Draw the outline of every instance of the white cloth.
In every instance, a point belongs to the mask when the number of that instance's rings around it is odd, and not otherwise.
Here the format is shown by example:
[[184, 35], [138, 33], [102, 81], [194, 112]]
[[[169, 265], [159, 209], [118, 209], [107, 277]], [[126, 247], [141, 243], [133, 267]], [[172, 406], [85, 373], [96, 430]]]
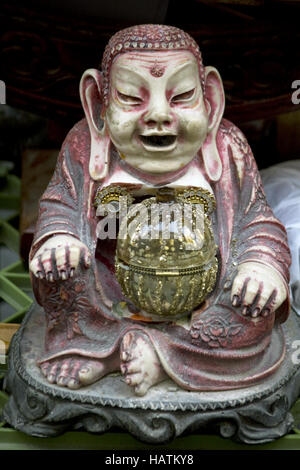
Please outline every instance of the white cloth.
[[300, 159], [281, 163], [260, 171], [267, 199], [269, 204], [272, 208], [276, 217], [283, 223], [287, 231], [288, 239], [291, 252], [292, 260], [290, 271], [290, 285], [292, 306], [298, 315], [300, 315]]

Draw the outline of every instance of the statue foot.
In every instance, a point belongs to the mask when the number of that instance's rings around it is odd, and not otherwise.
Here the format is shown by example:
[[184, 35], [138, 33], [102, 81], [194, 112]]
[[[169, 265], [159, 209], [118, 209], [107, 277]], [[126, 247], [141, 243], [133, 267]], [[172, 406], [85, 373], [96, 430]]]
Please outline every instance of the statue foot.
[[148, 338], [144, 334], [136, 332], [128, 332], [124, 337], [121, 346], [121, 371], [127, 384], [134, 387], [135, 394], [141, 396], [145, 395], [149, 388], [167, 378], [156, 353]]
[[64, 356], [66, 357], [53, 359], [40, 364], [41, 371], [47, 379], [49, 383], [54, 384], [72, 389], [78, 389], [83, 386], [90, 385], [109, 373], [110, 373], [119, 369], [118, 364], [111, 358], [109, 362], [107, 359], [92, 359], [80, 356]]

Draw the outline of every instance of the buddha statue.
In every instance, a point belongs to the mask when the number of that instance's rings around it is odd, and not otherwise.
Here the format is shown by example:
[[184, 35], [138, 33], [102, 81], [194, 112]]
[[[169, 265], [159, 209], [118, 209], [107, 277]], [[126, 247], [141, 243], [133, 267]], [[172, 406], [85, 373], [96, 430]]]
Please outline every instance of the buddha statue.
[[[49, 383], [72, 389], [87, 387], [111, 373], [120, 374], [138, 397], [146, 395], [150, 388], [168, 378], [184, 390], [195, 391], [231, 390], [257, 384], [277, 371], [285, 356], [285, 342], [281, 327], [289, 312], [288, 288], [290, 257], [285, 229], [267, 204], [259, 173], [247, 140], [239, 129], [223, 117], [225, 102], [221, 77], [214, 67], [204, 66], [198, 45], [188, 34], [175, 27], [159, 25], [138, 25], [118, 32], [110, 40], [105, 50], [100, 69], [89, 69], [83, 75], [80, 85], [80, 94], [85, 116], [68, 134], [62, 147], [53, 177], [40, 201], [40, 211], [30, 255], [30, 267], [35, 295], [45, 314], [46, 326], [43, 356], [39, 360], [40, 370]], [[160, 232], [161, 225], [152, 221], [151, 209], [155, 204], [159, 213], [163, 207], [171, 217], [168, 222], [169, 237], [153, 237], [152, 232]], [[190, 208], [190, 219], [173, 215], [174, 206]], [[127, 202], [127, 214], [120, 218], [119, 203], [122, 196]], [[197, 230], [192, 230], [198, 207], [201, 221]]]

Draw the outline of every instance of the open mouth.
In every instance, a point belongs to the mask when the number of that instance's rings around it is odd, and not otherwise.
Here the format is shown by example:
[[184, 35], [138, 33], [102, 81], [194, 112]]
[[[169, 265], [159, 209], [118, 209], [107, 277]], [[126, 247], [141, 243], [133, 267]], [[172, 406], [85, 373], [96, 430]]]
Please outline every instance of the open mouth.
[[170, 147], [174, 146], [177, 137], [174, 135], [150, 135], [146, 136], [144, 135], [140, 135], [141, 140], [145, 147], [150, 147], [154, 149], [161, 150], [167, 149]]

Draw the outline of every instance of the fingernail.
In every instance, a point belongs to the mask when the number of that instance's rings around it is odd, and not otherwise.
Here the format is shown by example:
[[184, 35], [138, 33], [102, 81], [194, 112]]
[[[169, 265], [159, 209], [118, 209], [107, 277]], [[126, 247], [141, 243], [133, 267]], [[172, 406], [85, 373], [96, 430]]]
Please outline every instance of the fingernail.
[[235, 308], [236, 307], [239, 305], [240, 301], [239, 296], [235, 295], [234, 295], [232, 300], [232, 304]]
[[61, 271], [61, 278], [62, 280], [66, 280], [67, 276], [66, 277], [66, 272], [65, 271]]
[[68, 383], [67, 384], [70, 389], [74, 389], [79, 387], [76, 386], [78, 386], [78, 382], [74, 379], [70, 379]]
[[124, 350], [121, 354], [121, 358], [123, 361], [127, 361], [129, 356], [129, 354], [125, 351]]
[[245, 317], [246, 316], [249, 310], [248, 306], [244, 306], [242, 309], [242, 313]]
[[57, 385], [62, 386], [65, 384], [65, 377], [59, 377], [57, 381]]
[[47, 276], [47, 280], [51, 282], [53, 282], [54, 279], [53, 276], [52, 272], [48, 272]]
[[258, 314], [259, 316], [261, 310], [259, 309], [261, 308], [255, 308], [252, 314], [253, 319], [254, 318], [258, 317]]
[[262, 311], [262, 316], [265, 317], [269, 315], [270, 313], [270, 309], [267, 308]]
[[70, 273], [70, 277], [73, 277], [74, 275], [75, 269], [73, 268], [71, 268]]

